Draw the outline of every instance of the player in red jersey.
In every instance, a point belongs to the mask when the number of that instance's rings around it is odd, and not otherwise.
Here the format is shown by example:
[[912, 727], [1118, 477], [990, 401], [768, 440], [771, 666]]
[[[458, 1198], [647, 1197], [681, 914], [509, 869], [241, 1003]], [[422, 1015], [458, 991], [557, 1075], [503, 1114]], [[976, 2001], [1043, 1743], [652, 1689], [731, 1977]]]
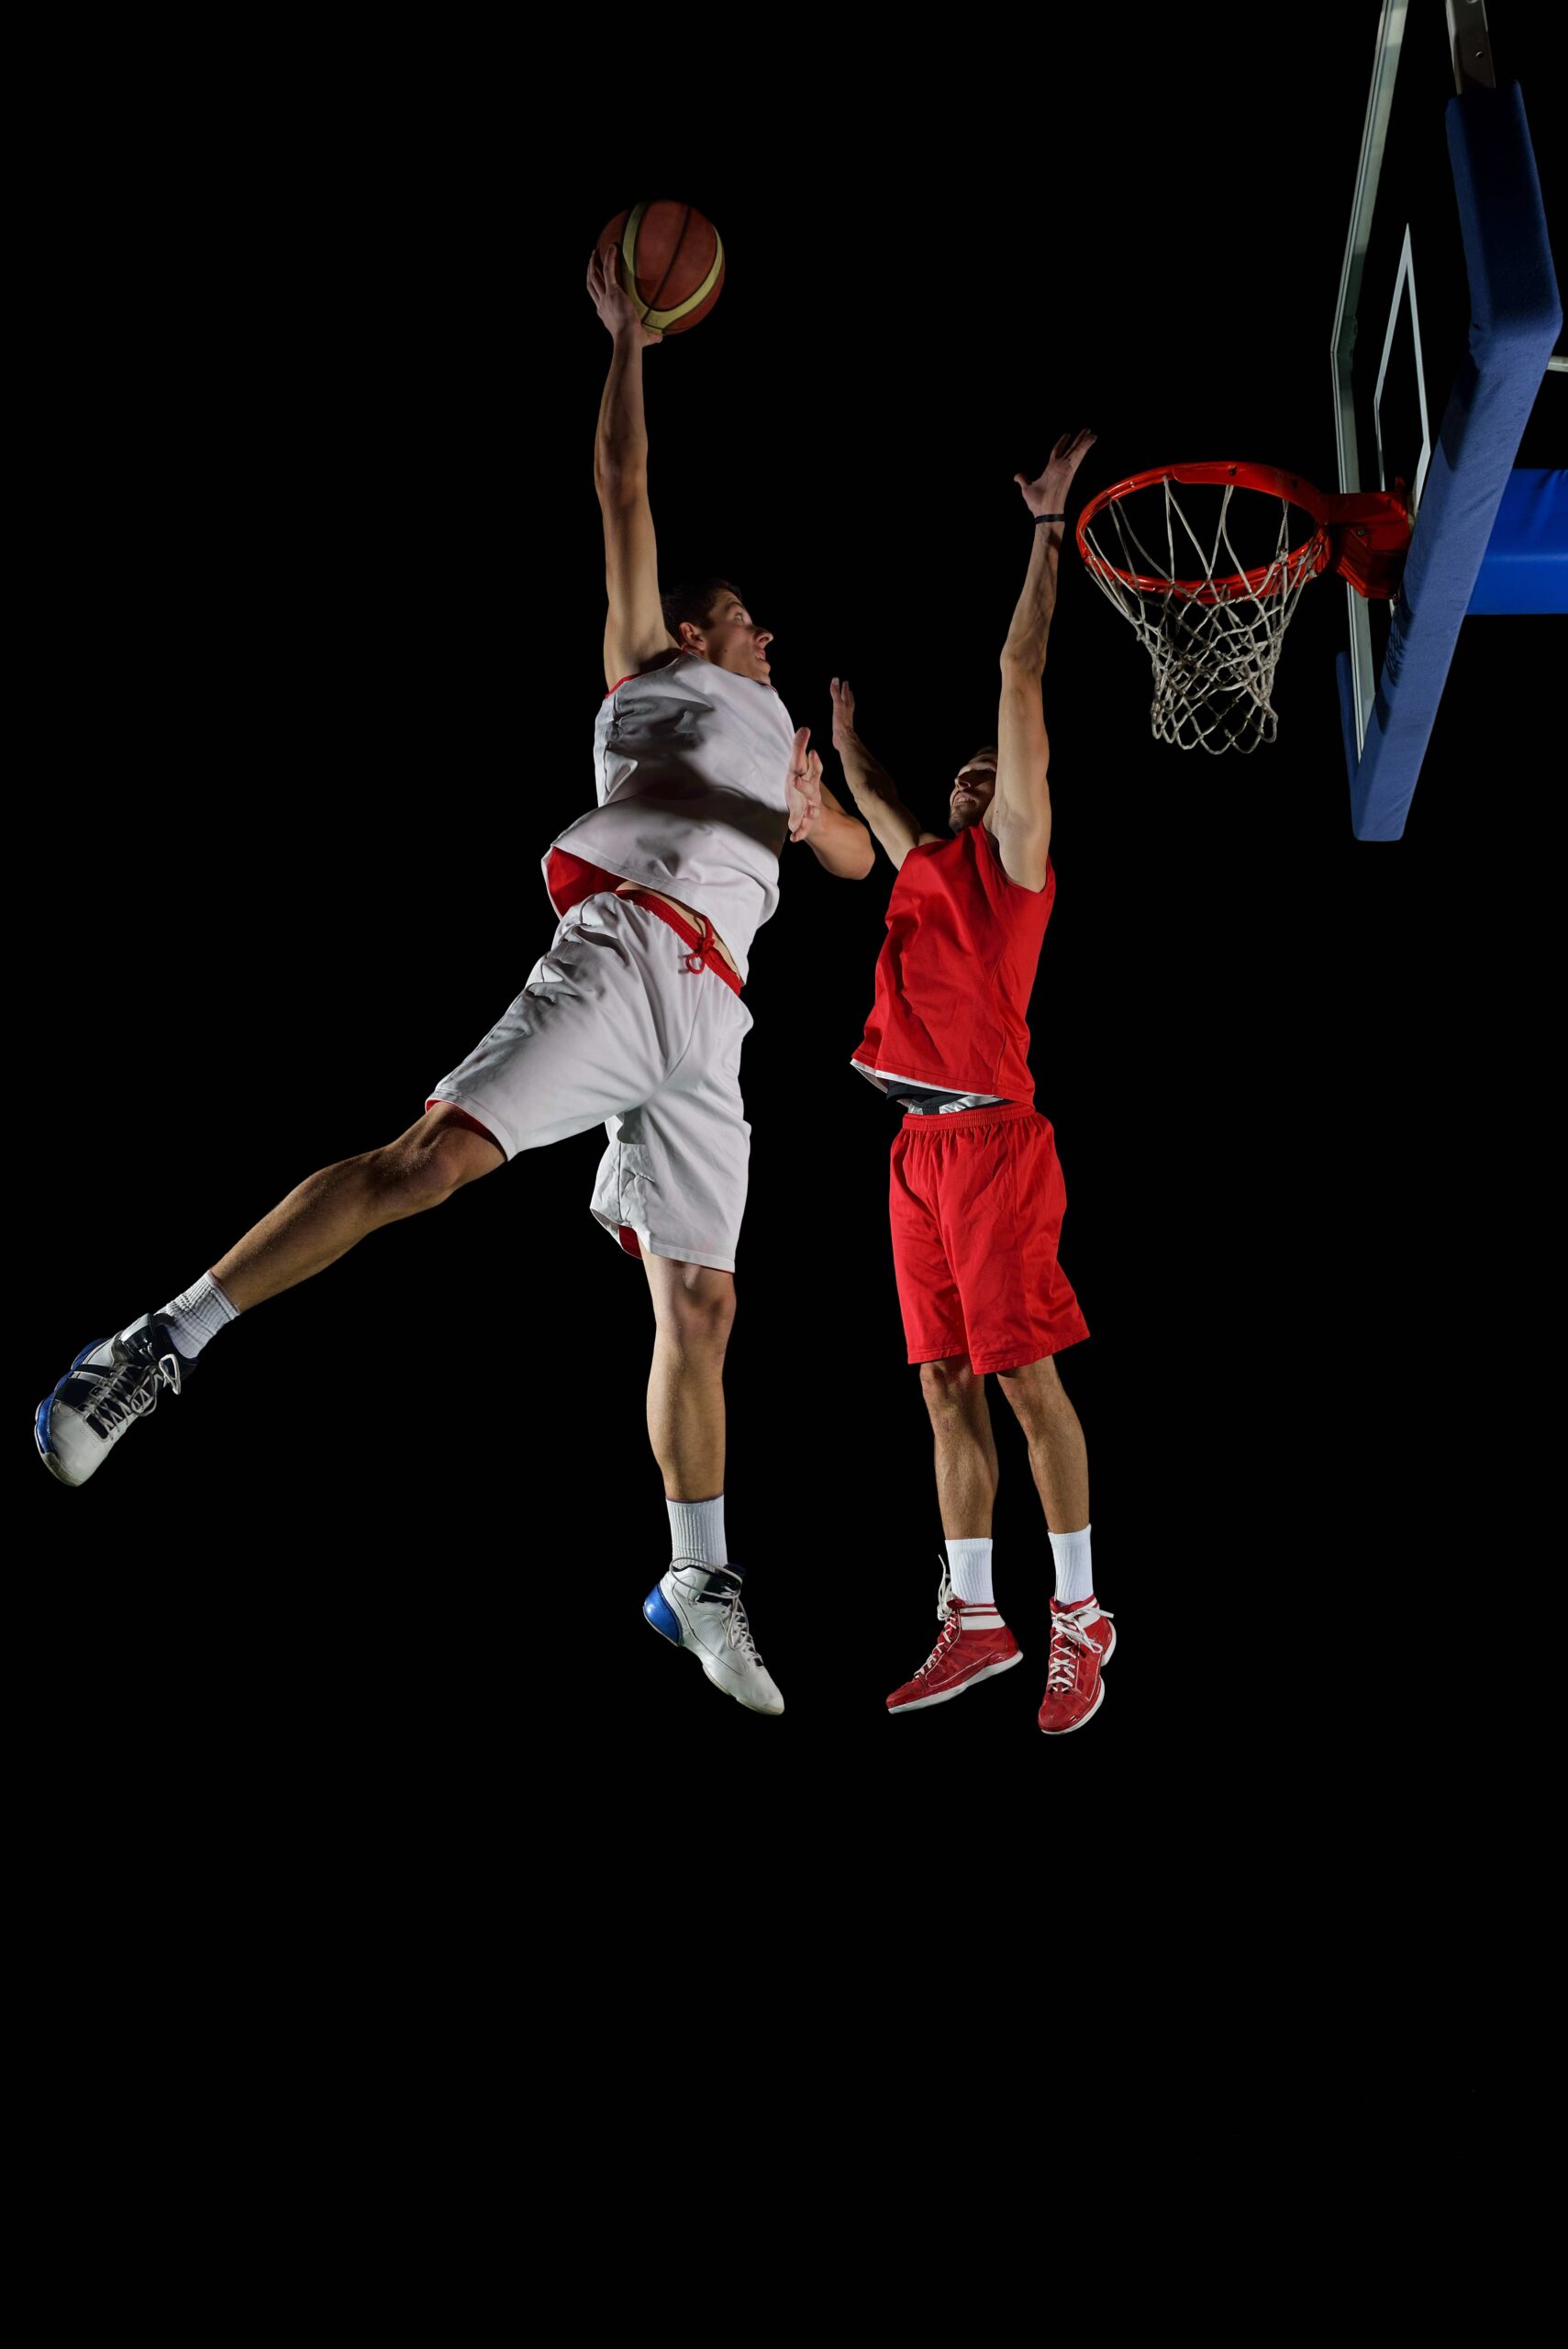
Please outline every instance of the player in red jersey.
[[1095, 435], [1062, 435], [1038, 481], [1015, 476], [1036, 524], [1030, 563], [1002, 653], [997, 742], [965, 762], [950, 793], [947, 834], [923, 829], [855, 730], [855, 699], [846, 681], [833, 680], [834, 738], [856, 806], [897, 870], [875, 980], [875, 1003], [853, 1064], [906, 1111], [892, 1149], [890, 1208], [896, 1277], [910, 1362], [917, 1364], [934, 1432], [938, 1489], [947, 1551], [938, 1600], [942, 1634], [925, 1665], [886, 1700], [894, 1714], [940, 1703], [1022, 1660], [995, 1605], [991, 1578], [991, 1525], [998, 1471], [984, 1383], [993, 1372], [1024, 1429], [1056, 1564], [1051, 1655], [1039, 1726], [1050, 1734], [1075, 1730], [1097, 1710], [1116, 1633], [1092, 1591], [1086, 1444], [1052, 1357], [1089, 1331], [1056, 1253], [1066, 1198], [1050, 1122], [1034, 1108], [1026, 1012], [1053, 897], [1047, 738], [1040, 691], [1070, 484]]

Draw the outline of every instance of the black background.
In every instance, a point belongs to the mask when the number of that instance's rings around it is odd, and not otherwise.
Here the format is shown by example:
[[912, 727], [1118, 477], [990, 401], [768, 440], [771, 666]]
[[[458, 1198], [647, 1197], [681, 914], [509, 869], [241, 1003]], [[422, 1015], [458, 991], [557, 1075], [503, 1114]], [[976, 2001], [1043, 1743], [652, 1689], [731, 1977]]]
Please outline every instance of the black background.
[[728, 1370], [728, 1530], [785, 1718], [750, 1717], [646, 1630], [639, 1607], [669, 1555], [661, 1486], [642, 1426], [651, 1322], [644, 1278], [588, 1217], [596, 1133], [517, 1163], [222, 1335], [190, 1387], [80, 1493], [50, 1483], [20, 1430], [76, 1350], [184, 1286], [306, 1172], [396, 1136], [517, 991], [552, 931], [539, 858], [591, 795], [604, 586], [590, 450], [608, 345], [583, 284], [601, 225], [642, 195], [681, 195], [719, 223], [729, 274], [713, 317], [644, 361], [662, 575], [724, 572], [774, 632], [774, 683], [828, 759], [830, 674], [853, 681], [864, 735], [929, 822], [961, 759], [995, 731], [995, 660], [1030, 547], [1014, 475], [1082, 422], [1100, 436], [1073, 498], [1164, 459], [1251, 455], [1334, 483], [1329, 350], [1376, 8], [1307, 102], [1223, 9], [1140, 39], [1137, 60], [924, 51], [873, 70], [673, 32], [654, 99], [622, 58], [248, 57], [205, 108], [172, 95], [160, 54], [101, 57], [59, 122], [60, 328], [41, 354], [52, 531], [36, 591], [49, 724], [25, 910], [43, 946], [21, 1019], [33, 1132], [25, 1349], [17, 1352], [17, 1523], [61, 1620], [40, 1670], [73, 1753], [137, 1759], [137, 1798], [244, 1807], [294, 1787], [327, 1856], [373, 1835], [485, 1833], [517, 1804], [541, 1838], [571, 1820], [660, 1844], [693, 1798], [770, 1781], [803, 1822], [865, 1829], [914, 1797], [1153, 1796], [1216, 1744], [1251, 1784], [1375, 1711], [1325, 1621], [1373, 1575], [1420, 1589], [1448, 1526], [1490, 1507], [1484, 1472], [1459, 1478], [1450, 1375], [1499, 1319], [1477, 1198], [1507, 1152], [1504, 1085], [1529, 874], [1499, 730], [1500, 683], [1540, 667], [1549, 622], [1469, 622], [1402, 843], [1351, 838], [1333, 665], [1346, 623], [1337, 580], [1307, 592], [1278, 673], [1276, 746], [1218, 762], [1151, 743], [1146, 662], [1067, 550], [1046, 678], [1058, 891], [1032, 1008], [1032, 1063], [1070, 1192], [1062, 1253], [1094, 1331], [1061, 1365], [1089, 1439], [1096, 1586], [1122, 1637], [1092, 1731], [1060, 1747], [1038, 1737], [1051, 1564], [1020, 1435], [997, 1397], [996, 1591], [1030, 1661], [959, 1704], [892, 1724], [882, 1701], [932, 1644], [940, 1533], [917, 1376], [905, 1363], [884, 1218], [891, 1111], [847, 1066], [868, 1008], [891, 872], [847, 885], [788, 849], [779, 913], [754, 945], [745, 1078], [753, 1163]]

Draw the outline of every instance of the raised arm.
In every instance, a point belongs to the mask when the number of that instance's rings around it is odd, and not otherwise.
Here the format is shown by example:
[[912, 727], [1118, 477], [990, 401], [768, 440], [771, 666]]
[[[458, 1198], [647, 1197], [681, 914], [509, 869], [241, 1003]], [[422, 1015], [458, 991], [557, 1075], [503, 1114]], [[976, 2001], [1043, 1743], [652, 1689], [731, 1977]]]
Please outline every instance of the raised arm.
[[1045, 887], [1051, 818], [1048, 779], [1049, 748], [1040, 689], [1065, 525], [1062, 518], [1073, 474], [1096, 436], [1086, 430], [1060, 437], [1041, 475], [1032, 483], [1020, 474], [1014, 477], [1036, 522], [1026, 580], [1002, 651], [995, 787], [985, 818], [995, 838], [1005, 869], [1014, 882], [1037, 892]]
[[854, 804], [876, 840], [897, 869], [911, 848], [944, 837], [924, 829], [899, 796], [890, 776], [862, 742], [854, 727], [855, 699], [848, 682], [834, 678], [830, 685], [833, 707], [832, 742], [840, 756]]
[[643, 347], [663, 338], [643, 326], [622, 284], [620, 253], [613, 248], [590, 257], [587, 289], [612, 340], [611, 362], [600, 406], [595, 446], [595, 478], [604, 525], [608, 608], [604, 644], [605, 676], [607, 688], [651, 663], [675, 645], [664, 623], [659, 593], [656, 546], [647, 481], [648, 447], [641, 369]]

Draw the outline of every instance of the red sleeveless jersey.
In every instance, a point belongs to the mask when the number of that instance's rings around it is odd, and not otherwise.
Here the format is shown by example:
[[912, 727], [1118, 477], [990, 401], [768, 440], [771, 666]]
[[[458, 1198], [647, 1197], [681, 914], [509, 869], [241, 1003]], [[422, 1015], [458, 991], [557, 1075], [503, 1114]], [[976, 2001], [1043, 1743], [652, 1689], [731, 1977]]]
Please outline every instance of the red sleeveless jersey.
[[949, 841], [918, 846], [906, 852], [891, 891], [886, 915], [887, 935], [875, 969], [875, 1003], [852, 1064], [884, 1091], [888, 1077], [1032, 1104], [1035, 1087], [1028, 1063], [1027, 1010], [1054, 894], [1054, 874], [1048, 857], [1045, 887], [1035, 893], [1009, 879], [992, 834], [977, 820]]

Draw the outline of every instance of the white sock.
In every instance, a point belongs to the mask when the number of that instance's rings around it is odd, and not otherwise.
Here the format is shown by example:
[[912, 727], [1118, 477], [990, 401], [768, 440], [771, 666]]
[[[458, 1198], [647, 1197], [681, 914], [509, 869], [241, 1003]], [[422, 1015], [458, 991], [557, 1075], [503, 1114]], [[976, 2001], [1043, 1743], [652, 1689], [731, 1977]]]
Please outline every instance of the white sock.
[[982, 1603], [991, 1607], [995, 1604], [992, 1578], [992, 1556], [993, 1543], [991, 1539], [949, 1539], [945, 1544], [954, 1596], [967, 1604]]
[[187, 1361], [195, 1359], [207, 1342], [225, 1326], [238, 1317], [239, 1309], [233, 1306], [209, 1272], [188, 1289], [159, 1309], [156, 1318], [169, 1328], [178, 1353]]
[[724, 1522], [724, 1497], [722, 1494], [712, 1498], [695, 1502], [666, 1499], [671, 1527], [673, 1564], [695, 1563], [710, 1566], [728, 1564]]
[[1065, 1533], [1050, 1532], [1050, 1540], [1054, 1560], [1057, 1602], [1062, 1605], [1073, 1605], [1093, 1597], [1090, 1549], [1091, 1528], [1086, 1525], [1083, 1530]]

